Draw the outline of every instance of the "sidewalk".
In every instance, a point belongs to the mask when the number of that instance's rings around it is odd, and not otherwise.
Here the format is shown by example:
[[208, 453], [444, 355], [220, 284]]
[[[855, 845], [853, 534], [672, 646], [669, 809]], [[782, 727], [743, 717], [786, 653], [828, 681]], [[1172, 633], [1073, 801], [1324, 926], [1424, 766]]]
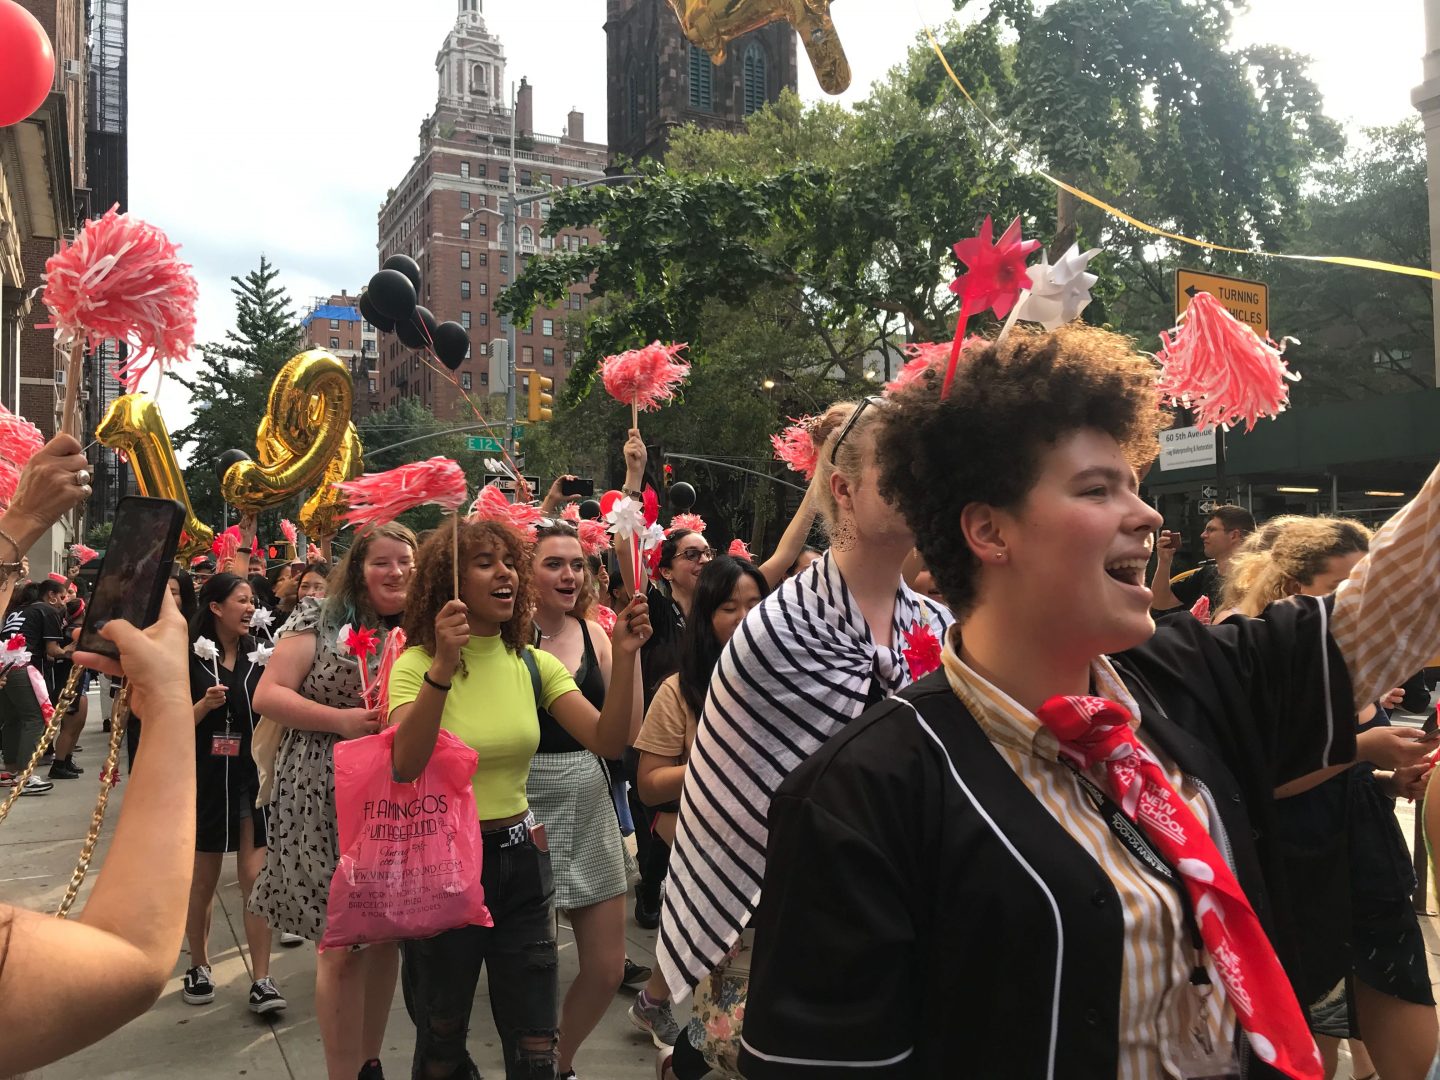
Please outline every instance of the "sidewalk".
[[[182, 952], [166, 991], [150, 1011], [104, 1041], [29, 1076], [31, 1080], [170, 1080], [231, 1077], [324, 1080], [323, 1052], [313, 1006], [315, 955], [310, 945], [273, 950], [272, 974], [290, 1004], [272, 1023], [251, 1014], [245, 1004], [251, 978], [239, 942], [243, 940], [242, 903], [232, 858], [227, 858], [214, 913], [210, 950], [217, 993], [214, 1003], [196, 1007], [182, 1002], [179, 980], [188, 963]], [[108, 739], [100, 730], [98, 697], [91, 693], [90, 722], [77, 761], [87, 772], [78, 780], [58, 781], [49, 796], [20, 798], [0, 829], [0, 902], [53, 913], [63, 895], [88, 828]], [[654, 1049], [648, 1038], [633, 1028], [624, 1014], [635, 994], [622, 990], [576, 1058], [579, 1080], [641, 1080], [653, 1076]], [[470, 1050], [485, 1077], [497, 1080], [505, 1075], [500, 1046], [491, 1018], [487, 986], [482, 975], [469, 1038]], [[415, 1039], [397, 986], [383, 1060], [391, 1080], [407, 1077]], [[124, 800], [128, 779], [112, 795], [101, 840], [88, 880], [73, 910], [79, 912], [102, 861]], [[642, 930], [627, 916], [628, 953], [639, 964], [653, 965], [654, 932]], [[561, 997], [576, 973], [574, 937], [562, 922], [559, 935]], [[4, 1033], [0, 1031], [0, 1063], [3, 1059]]]

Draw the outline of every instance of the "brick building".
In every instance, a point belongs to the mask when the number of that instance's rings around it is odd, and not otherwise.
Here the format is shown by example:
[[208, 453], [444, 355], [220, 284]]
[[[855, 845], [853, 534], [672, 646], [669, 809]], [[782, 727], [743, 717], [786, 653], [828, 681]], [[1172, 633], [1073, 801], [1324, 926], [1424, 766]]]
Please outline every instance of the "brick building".
[[607, 0], [606, 17], [608, 89], [608, 132], [611, 161], [619, 165], [628, 160], [663, 159], [672, 129], [691, 122], [706, 128], [741, 129], [745, 117], [777, 99], [783, 89], [797, 88], [797, 40], [794, 30], [786, 23], [774, 23], [731, 42], [724, 65], [716, 67], [705, 51], [688, 43], [667, 0]]
[[[22, 6], [35, 15], [52, 42], [56, 61], [55, 77], [51, 92], [32, 117], [0, 130], [0, 315], [0, 402], [35, 423], [48, 436], [54, 433], [63, 390], [66, 355], [54, 347], [52, 331], [33, 329], [43, 319], [44, 307], [28, 294], [41, 284], [44, 265], [63, 237], [70, 237], [93, 210], [86, 184], [87, 48], [87, 5], [81, 0], [22, 0]], [[29, 552], [34, 571], [62, 568], [73, 519], [68, 518]]]
[[352, 416], [357, 419], [373, 411], [378, 400], [378, 334], [375, 327], [363, 319], [356, 305], [358, 299], [342, 290], [341, 294], [325, 298], [316, 298], [301, 323], [306, 349], [317, 348], [326, 350], [345, 362], [353, 377], [353, 397]]
[[[468, 328], [472, 353], [456, 372], [462, 388], [477, 402], [505, 389], [490, 362], [505, 333], [491, 306], [510, 278], [500, 219], [505, 195], [512, 190], [522, 197], [601, 178], [607, 163], [606, 146], [584, 140], [584, 114], [572, 110], [562, 136], [544, 135], [535, 130], [532, 87], [522, 78], [512, 108], [507, 101], [506, 59], [501, 41], [487, 30], [479, 0], [459, 0], [457, 18], [436, 59], [438, 94], [435, 112], [421, 123], [419, 152], [403, 179], [388, 194], [379, 214], [379, 259], [404, 252], [420, 264], [423, 286], [420, 302], [440, 321], [455, 320]], [[408, 396], [417, 399], [442, 420], [474, 417], [454, 387], [390, 334], [381, 335], [375, 407], [385, 408]], [[565, 317], [583, 309], [587, 290], [576, 286], [561, 308], [538, 310], [528, 325], [517, 327], [517, 366], [535, 368], [561, 385], [575, 358], [565, 336]], [[596, 233], [579, 231], [552, 239], [539, 235], [549, 205], [541, 200], [520, 210], [517, 244], [521, 267], [536, 253], [595, 242]]]

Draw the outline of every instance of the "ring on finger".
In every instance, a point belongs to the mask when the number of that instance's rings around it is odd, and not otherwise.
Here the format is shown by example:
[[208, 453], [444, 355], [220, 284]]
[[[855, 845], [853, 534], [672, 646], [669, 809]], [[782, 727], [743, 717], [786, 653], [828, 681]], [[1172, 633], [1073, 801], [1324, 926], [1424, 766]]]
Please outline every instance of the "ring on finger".
[[91, 475], [88, 470], [83, 469], [75, 474], [76, 483], [82, 487], [88, 486], [91, 479]]

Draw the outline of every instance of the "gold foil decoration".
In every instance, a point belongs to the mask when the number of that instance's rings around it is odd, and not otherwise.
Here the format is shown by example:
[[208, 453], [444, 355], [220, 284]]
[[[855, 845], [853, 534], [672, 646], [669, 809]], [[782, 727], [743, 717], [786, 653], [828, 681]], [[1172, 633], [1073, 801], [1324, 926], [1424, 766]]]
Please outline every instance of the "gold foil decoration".
[[795, 29], [810, 59], [820, 85], [829, 94], [838, 95], [847, 89], [851, 81], [850, 67], [830, 14], [830, 0], [668, 0], [687, 38], [710, 54], [716, 66], [724, 63], [728, 45], [743, 35], [777, 21], [787, 22]]

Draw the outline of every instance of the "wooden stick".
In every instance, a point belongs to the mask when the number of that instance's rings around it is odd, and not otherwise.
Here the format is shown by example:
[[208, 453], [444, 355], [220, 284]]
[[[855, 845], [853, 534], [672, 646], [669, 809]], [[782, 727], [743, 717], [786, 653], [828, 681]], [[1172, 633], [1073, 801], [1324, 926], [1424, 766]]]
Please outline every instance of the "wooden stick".
[[636, 400], [632, 398], [631, 406], [632, 420], [632, 429], [638, 430], [638, 405]]
[[455, 599], [460, 599], [459, 547], [458, 539], [460, 523], [458, 508], [453, 514], [452, 543], [452, 574], [453, 594]]
[[66, 385], [61, 414], [59, 429], [63, 432], [70, 432], [80, 439], [81, 425], [75, 413], [80, 379], [83, 375], [83, 345], [79, 339], [71, 343], [67, 368]]

